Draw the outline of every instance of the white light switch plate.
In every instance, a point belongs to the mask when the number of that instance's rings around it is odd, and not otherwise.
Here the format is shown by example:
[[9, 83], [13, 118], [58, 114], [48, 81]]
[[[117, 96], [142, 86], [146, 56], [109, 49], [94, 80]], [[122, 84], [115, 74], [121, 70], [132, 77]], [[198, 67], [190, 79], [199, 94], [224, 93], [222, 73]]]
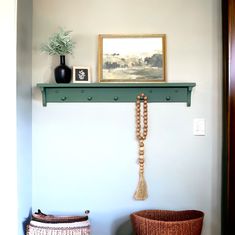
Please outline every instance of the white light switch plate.
[[205, 119], [201, 118], [195, 118], [193, 122], [193, 134], [196, 136], [205, 136], [205, 131], [206, 133], [205, 126]]

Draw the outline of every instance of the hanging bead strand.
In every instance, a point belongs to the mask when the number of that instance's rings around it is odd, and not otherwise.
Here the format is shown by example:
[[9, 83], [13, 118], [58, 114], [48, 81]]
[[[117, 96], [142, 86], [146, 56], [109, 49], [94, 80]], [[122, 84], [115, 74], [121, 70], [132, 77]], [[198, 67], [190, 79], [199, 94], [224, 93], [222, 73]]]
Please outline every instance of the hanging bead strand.
[[[139, 182], [134, 197], [137, 200], [145, 200], [147, 197], [147, 186], [144, 177], [144, 139], [145, 141], [148, 133], [148, 97], [143, 93], [136, 97], [136, 136], [139, 142], [139, 157], [138, 161], [139, 165]], [[141, 109], [142, 107], [142, 111], [141, 113]]]

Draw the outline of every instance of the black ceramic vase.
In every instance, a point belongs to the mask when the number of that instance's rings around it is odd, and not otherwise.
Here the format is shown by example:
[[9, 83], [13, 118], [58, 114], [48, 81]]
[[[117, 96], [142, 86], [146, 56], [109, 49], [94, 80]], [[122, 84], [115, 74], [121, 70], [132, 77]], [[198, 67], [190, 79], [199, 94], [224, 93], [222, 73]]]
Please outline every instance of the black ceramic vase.
[[67, 66], [66, 67], [65, 61], [65, 57], [64, 55], [60, 55], [60, 65], [56, 67], [54, 71], [55, 79], [56, 83], [69, 83], [71, 80], [71, 73], [72, 73], [71, 69]]

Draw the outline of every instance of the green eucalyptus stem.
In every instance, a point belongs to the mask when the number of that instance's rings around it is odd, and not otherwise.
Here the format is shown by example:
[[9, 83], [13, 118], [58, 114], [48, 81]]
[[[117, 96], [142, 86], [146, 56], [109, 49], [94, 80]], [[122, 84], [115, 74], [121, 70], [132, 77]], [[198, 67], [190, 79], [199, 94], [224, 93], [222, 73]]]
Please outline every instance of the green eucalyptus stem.
[[73, 49], [75, 45], [75, 43], [76, 42], [72, 41], [70, 34], [73, 31], [66, 31], [62, 28], [60, 28], [59, 32], [55, 33], [50, 37], [49, 38], [48, 42], [41, 45], [41, 51], [44, 52], [48, 53], [50, 55], [63, 55], [72, 54]]

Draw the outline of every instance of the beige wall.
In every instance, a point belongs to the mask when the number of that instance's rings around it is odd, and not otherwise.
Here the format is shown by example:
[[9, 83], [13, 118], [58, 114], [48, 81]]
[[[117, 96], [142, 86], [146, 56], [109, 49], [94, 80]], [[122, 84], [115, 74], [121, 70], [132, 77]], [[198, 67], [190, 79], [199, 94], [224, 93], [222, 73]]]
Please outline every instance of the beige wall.
[[16, 235], [17, 233], [18, 222], [17, 213], [18, 206], [17, 199], [17, 174], [16, 161], [17, 163], [16, 154], [16, 10], [17, 2], [14, 0], [10, 0], [6, 1], [0, 1], [0, 31], [1, 29], [0, 46], [1, 54], [0, 59], [2, 83], [5, 86], [0, 93], [0, 103], [1, 107], [0, 124], [0, 183], [1, 187], [0, 204], [1, 211], [0, 215], [1, 227], [1, 234], [9, 234]]
[[[206, 212], [203, 235], [220, 235], [220, 206], [221, 130], [221, 31], [220, 0], [118, 0], [71, 0], [67, 1], [57, 0], [35, 0], [33, 8], [33, 167], [33, 209], [42, 208], [51, 213], [77, 213], [90, 208], [93, 235], [128, 234], [129, 226], [122, 226], [132, 211], [151, 208], [172, 209], [199, 209]], [[73, 56], [67, 56], [66, 63], [71, 66], [76, 65], [92, 66], [92, 81], [97, 80], [97, 35], [105, 33], [140, 33], [165, 33], [167, 37], [167, 78], [169, 82], [196, 82], [197, 85], [192, 94], [192, 106], [188, 108], [185, 104], [149, 104], [149, 134], [146, 146], [146, 177], [149, 189], [149, 199], [143, 202], [137, 202], [131, 199], [137, 183], [137, 146], [134, 134], [134, 104], [49, 104], [47, 108], [42, 108], [40, 91], [35, 87], [36, 83], [53, 82], [53, 70], [60, 60], [56, 57], [50, 57], [40, 52], [40, 44], [56, 31], [58, 26], [73, 30], [73, 37], [77, 42]], [[193, 136], [192, 129], [194, 118], [206, 118], [206, 136]]]

